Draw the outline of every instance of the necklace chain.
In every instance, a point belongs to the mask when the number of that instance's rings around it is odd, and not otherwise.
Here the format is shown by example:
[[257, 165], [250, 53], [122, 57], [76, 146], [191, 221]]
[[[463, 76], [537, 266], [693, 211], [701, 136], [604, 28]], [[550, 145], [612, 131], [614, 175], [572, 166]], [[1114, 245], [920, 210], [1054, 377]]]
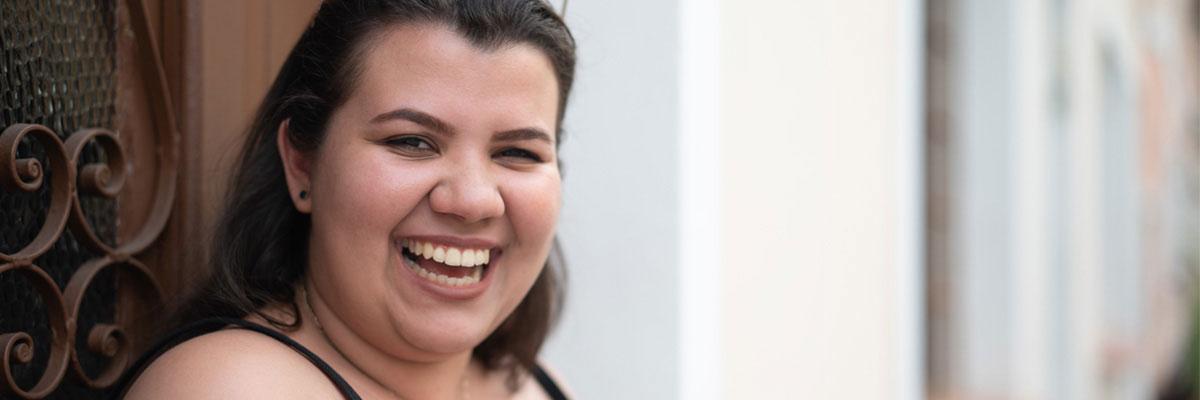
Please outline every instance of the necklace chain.
[[[349, 361], [349, 359], [333, 342], [325, 331], [317, 315], [305, 288], [301, 294], [308, 309], [313, 318], [314, 324], [318, 329], [321, 334], [334, 350], [343, 358]], [[470, 400], [468, 389], [468, 381], [465, 372], [460, 383], [460, 392], [463, 396], [463, 400]], [[369, 375], [364, 373], [367, 377], [373, 381], [379, 386], [389, 391], [395, 398], [403, 400], [395, 391], [375, 379]]]

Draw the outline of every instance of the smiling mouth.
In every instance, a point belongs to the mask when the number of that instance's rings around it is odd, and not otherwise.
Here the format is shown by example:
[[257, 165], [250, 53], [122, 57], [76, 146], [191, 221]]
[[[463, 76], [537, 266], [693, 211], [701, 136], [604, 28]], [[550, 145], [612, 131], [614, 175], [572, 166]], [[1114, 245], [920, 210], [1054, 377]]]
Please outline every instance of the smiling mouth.
[[491, 260], [492, 253], [491, 249], [475, 249], [461, 248], [411, 240], [404, 240], [402, 254], [406, 261], [406, 265], [422, 278], [438, 284], [453, 287], [466, 286], [479, 283], [485, 275]]

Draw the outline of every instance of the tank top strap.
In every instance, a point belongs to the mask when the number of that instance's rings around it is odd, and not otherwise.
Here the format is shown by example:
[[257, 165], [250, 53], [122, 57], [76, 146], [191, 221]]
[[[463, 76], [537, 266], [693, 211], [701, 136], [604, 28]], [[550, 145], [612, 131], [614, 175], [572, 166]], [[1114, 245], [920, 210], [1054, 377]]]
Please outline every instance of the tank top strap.
[[317, 355], [299, 343], [273, 329], [251, 322], [235, 318], [208, 318], [190, 324], [175, 331], [154, 345], [128, 369], [123, 377], [114, 387], [114, 398], [118, 399], [122, 398], [133, 380], [152, 362], [168, 350], [181, 343], [199, 336], [224, 329], [231, 326], [258, 332], [274, 339], [288, 346], [305, 357], [324, 374], [328, 377], [338, 390], [347, 400], [361, 400], [361, 398], [345, 380], [342, 376]]
[[551, 400], [566, 400], [568, 399], [564, 393], [556, 383], [544, 370], [540, 365], [535, 363], [532, 368], [531, 372], [538, 383]]

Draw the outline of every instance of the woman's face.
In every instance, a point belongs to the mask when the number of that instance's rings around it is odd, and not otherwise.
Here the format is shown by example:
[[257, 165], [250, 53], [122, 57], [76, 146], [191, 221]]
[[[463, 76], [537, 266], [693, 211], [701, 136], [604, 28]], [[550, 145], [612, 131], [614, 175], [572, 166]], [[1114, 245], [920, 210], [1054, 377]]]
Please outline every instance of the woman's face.
[[482, 50], [442, 24], [414, 24], [386, 30], [364, 51], [359, 78], [346, 103], [332, 114], [322, 146], [296, 167], [301, 185], [307, 172], [309, 198], [297, 202], [302, 211], [311, 211], [310, 274], [312, 288], [343, 325], [376, 348], [397, 356], [462, 354], [480, 343], [514, 310], [541, 272], [550, 248], [560, 206], [560, 179], [555, 142], [558, 87], [548, 57], [527, 43]]

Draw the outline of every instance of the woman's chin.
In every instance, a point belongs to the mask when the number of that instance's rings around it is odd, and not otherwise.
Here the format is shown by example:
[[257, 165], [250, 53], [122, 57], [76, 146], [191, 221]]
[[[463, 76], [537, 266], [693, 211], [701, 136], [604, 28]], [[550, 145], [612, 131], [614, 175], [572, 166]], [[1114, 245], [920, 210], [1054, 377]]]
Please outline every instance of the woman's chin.
[[422, 352], [439, 355], [454, 355], [470, 351], [484, 340], [490, 332], [483, 327], [475, 326], [477, 321], [467, 321], [463, 324], [459, 321], [444, 321], [433, 326], [428, 326], [423, 329], [415, 329], [399, 327], [401, 336], [416, 349]]

